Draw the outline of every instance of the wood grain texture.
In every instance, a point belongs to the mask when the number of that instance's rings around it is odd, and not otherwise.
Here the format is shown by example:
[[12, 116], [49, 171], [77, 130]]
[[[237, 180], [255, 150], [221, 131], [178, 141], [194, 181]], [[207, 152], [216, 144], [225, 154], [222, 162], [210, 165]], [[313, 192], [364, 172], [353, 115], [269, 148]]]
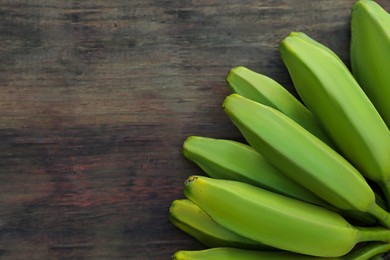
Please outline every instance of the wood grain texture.
[[[353, 0], [338, 1], [332, 0], [266, 0], [260, 1], [218, 0], [131, 0], [95, 1], [0, 0], [0, 259], [168, 259], [176, 250], [204, 248], [200, 244], [172, 226], [168, 219], [168, 209], [172, 200], [182, 197], [182, 183], [190, 174], [202, 174], [200, 170], [184, 159], [181, 153], [182, 142], [189, 135], [237, 139], [242, 138], [220, 109], [222, 100], [229, 93], [225, 81], [226, 74], [234, 66], [243, 65], [273, 77], [295, 94], [290, 80], [278, 54], [277, 47], [281, 39], [291, 31], [303, 31], [332, 48], [348, 65], [349, 33], [349, 13]], [[378, 0], [381, 5], [390, 11], [390, 1]]]

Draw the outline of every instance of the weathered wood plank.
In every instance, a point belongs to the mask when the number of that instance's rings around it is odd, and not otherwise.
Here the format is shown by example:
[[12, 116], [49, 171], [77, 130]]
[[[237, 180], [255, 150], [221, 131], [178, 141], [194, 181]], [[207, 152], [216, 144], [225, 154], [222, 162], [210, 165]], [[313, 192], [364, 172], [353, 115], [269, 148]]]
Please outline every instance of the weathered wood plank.
[[[277, 52], [277, 44], [290, 31], [304, 31], [333, 49], [348, 64], [349, 28], [349, 9], [354, 1], [311, 0], [217, 1], [213, 0], [173, 1], [131, 0], [95, 1], [0, 0], [0, 256], [9, 259], [90, 259], [166, 259], [178, 249], [203, 248], [198, 243], [170, 225], [168, 218], [168, 207], [173, 199], [182, 198], [182, 181], [191, 174], [201, 174], [200, 170], [181, 156], [181, 144], [186, 137], [193, 134], [214, 137], [241, 139], [240, 135], [220, 109], [221, 101], [229, 93], [224, 78], [231, 67], [243, 65], [273, 77], [294, 93], [290, 80]], [[390, 11], [390, 2], [383, 0], [379, 2]]]

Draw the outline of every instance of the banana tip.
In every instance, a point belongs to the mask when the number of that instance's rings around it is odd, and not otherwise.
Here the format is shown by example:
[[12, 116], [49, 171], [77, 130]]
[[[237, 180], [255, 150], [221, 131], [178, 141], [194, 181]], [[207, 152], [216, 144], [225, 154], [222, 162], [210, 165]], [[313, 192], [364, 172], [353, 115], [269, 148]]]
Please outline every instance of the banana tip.
[[182, 155], [183, 153], [184, 157], [189, 158], [191, 153], [192, 152], [190, 152], [193, 141], [195, 141], [201, 137], [195, 136], [188, 136], [183, 143], [182, 148]]
[[242, 89], [246, 87], [242, 86], [243, 82], [247, 82], [250, 77], [252, 76], [253, 72], [251, 70], [244, 66], [238, 66], [233, 68], [232, 68], [227, 75], [226, 80], [227, 83], [230, 88], [234, 93], [238, 93], [242, 92]]
[[171, 256], [171, 260], [179, 260], [183, 259], [181, 253], [181, 251], [176, 252], [174, 255]]
[[192, 136], [188, 136], [184, 141], [182, 146], [185, 151], [186, 148], [194, 137]]
[[238, 72], [243, 68], [245, 67], [242, 66], [238, 66], [233, 68], [231, 68], [226, 77], [226, 82], [230, 84], [229, 85], [231, 84], [233, 80], [237, 73]]
[[196, 176], [191, 176], [185, 180], [184, 185], [187, 186], [189, 185], [198, 179], [198, 177]]
[[224, 100], [222, 104], [222, 110], [225, 110], [229, 105], [229, 104], [231, 101], [232, 100], [242, 97], [238, 94], [234, 93], [229, 95], [224, 99]]
[[225, 98], [222, 103], [222, 107], [221, 105], [223, 111], [225, 111], [226, 107], [227, 107], [228, 101], [229, 96], [225, 97]]
[[242, 65], [238, 66], [237, 66], [231, 69], [228, 74], [229, 76], [229, 74], [238, 73], [241, 71], [245, 71], [248, 69], [244, 66], [240, 66]]
[[171, 214], [174, 210], [177, 204], [177, 200], [173, 200], [175, 201], [172, 201], [170, 207], [169, 206], [169, 211]]

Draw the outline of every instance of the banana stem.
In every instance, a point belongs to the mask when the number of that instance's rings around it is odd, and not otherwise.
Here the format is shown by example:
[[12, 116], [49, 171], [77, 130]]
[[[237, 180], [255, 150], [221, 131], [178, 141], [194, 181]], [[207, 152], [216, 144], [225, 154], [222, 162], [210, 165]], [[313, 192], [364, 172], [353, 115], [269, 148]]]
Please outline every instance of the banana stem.
[[356, 242], [361, 242], [378, 241], [388, 243], [390, 243], [390, 230], [386, 228], [382, 227], [355, 227], [359, 232], [358, 241]]
[[382, 208], [377, 204], [376, 204], [371, 208], [372, 209], [368, 212], [377, 218], [381, 224], [388, 228], [390, 228], [390, 213], [385, 210]]
[[390, 250], [390, 244], [388, 243], [374, 242], [370, 243], [369, 243], [356, 251], [348, 254], [348, 259], [361, 260], [371, 259], [373, 257], [386, 253]]

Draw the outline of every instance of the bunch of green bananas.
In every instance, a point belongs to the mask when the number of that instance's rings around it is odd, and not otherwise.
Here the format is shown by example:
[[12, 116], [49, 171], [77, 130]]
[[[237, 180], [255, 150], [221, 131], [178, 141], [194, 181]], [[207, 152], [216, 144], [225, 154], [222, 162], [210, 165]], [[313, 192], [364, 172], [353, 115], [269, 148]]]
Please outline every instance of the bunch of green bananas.
[[372, 0], [357, 0], [352, 9], [351, 33], [351, 72], [333, 51], [301, 32], [291, 32], [280, 44], [279, 51], [303, 104], [273, 79], [241, 66], [232, 69], [227, 76], [227, 82], [234, 93], [225, 98], [222, 106], [223, 110], [242, 134], [245, 142], [194, 136], [188, 137], [183, 146], [184, 156], [199, 166], [208, 176], [191, 176], [184, 182], [184, 192], [186, 199], [173, 200], [170, 210], [170, 219], [173, 224], [207, 246], [208, 249], [196, 251], [179, 251], [174, 254], [173, 259], [313, 259], [321, 258], [336, 259], [369, 259], [390, 251], [390, 73], [390, 16], [382, 7]]

